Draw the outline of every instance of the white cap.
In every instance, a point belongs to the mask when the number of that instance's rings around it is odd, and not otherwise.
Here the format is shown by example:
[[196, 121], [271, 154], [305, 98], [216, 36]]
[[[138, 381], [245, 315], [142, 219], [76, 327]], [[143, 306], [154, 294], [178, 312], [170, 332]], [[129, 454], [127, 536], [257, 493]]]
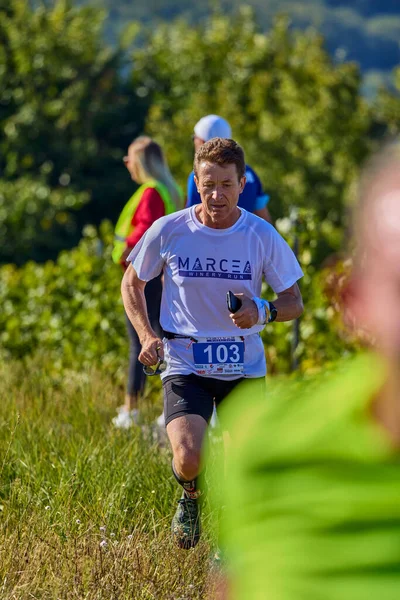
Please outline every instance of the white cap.
[[194, 132], [196, 136], [206, 142], [213, 138], [217, 137], [224, 138], [231, 138], [232, 134], [230, 125], [225, 119], [217, 115], [207, 115], [198, 121], [194, 128]]

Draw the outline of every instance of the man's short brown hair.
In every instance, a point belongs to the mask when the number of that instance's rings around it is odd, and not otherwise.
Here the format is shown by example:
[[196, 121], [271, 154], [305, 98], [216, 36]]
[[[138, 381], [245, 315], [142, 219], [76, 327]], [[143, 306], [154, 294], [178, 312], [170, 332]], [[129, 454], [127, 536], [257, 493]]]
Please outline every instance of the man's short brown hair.
[[230, 164], [235, 164], [239, 180], [245, 175], [246, 166], [245, 163], [244, 151], [238, 143], [231, 139], [223, 138], [213, 138], [201, 146], [195, 155], [194, 162], [194, 172], [197, 178], [200, 164], [204, 162], [216, 164], [220, 166], [226, 166]]

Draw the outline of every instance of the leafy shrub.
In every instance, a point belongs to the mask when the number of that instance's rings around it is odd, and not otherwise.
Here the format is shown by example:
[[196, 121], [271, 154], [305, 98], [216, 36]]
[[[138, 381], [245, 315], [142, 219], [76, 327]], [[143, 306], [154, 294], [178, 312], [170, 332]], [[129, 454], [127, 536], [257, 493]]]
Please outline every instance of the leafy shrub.
[[1, 252], [1, 261], [21, 264], [28, 255], [33, 260], [39, 260], [43, 257], [43, 253], [56, 253], [62, 248], [69, 245], [71, 236], [75, 238], [81, 234], [76, 221], [76, 212], [89, 200], [89, 195], [84, 192], [78, 192], [60, 187], [51, 189], [44, 179], [35, 179], [25, 176], [13, 181], [0, 181], [0, 238], [8, 241], [3, 246]]
[[127, 341], [125, 333], [124, 315], [120, 294], [121, 270], [111, 261], [112, 226], [106, 222], [101, 226], [99, 235], [94, 227], [86, 226], [84, 236], [77, 249], [62, 252], [56, 262], [49, 261], [41, 266], [31, 261], [19, 269], [11, 264], [0, 268], [0, 301], [3, 308], [0, 318], [0, 337], [3, 355], [21, 358], [38, 352], [47, 354], [63, 365], [100, 363], [115, 368], [127, 360]]
[[[112, 226], [104, 221], [98, 233], [94, 227], [86, 227], [84, 237], [76, 249], [62, 252], [57, 261], [40, 265], [30, 262], [20, 268], [10, 265], [0, 267], [0, 301], [3, 309], [0, 315], [0, 339], [3, 355], [10, 357], [21, 358], [43, 353], [60, 366], [89, 366], [99, 364], [114, 371], [126, 364], [128, 351], [123, 308], [120, 296], [121, 270], [111, 262]], [[317, 273], [312, 265], [312, 252], [317, 250], [329, 228], [320, 222], [317, 233], [311, 210], [298, 216], [297, 229], [300, 245], [300, 260], [306, 273], [301, 283], [306, 309], [301, 321], [299, 343], [295, 357], [302, 371], [312, 371], [338, 358], [343, 352], [352, 350], [353, 344], [337, 334], [339, 309], [331, 290], [337, 288], [337, 283], [344, 275], [342, 261]], [[274, 373], [290, 371], [293, 362], [292, 349], [292, 323], [273, 323], [263, 333], [270, 371]], [[294, 233], [291, 229], [285, 232], [289, 242]], [[315, 244], [310, 243], [310, 230], [314, 237]]]
[[[291, 322], [285, 323], [274, 323], [267, 326], [263, 333], [268, 363], [272, 373], [289, 372], [293, 367], [309, 373], [326, 367], [340, 358], [343, 354], [354, 351], [357, 347], [356, 342], [346, 330], [342, 320], [342, 307], [340, 293], [346, 282], [349, 272], [349, 261], [344, 259], [339, 250], [342, 246], [343, 231], [334, 225], [329, 218], [320, 220], [314, 209], [299, 209], [290, 219], [286, 218], [277, 221], [277, 227], [297, 253], [305, 276], [299, 282], [305, 308], [299, 324]], [[320, 257], [327, 254], [328, 248], [332, 251], [321, 268], [317, 268]], [[297, 334], [298, 346], [293, 344]], [[264, 289], [264, 294], [268, 299], [268, 294]]]
[[[42, 261], [56, 257], [61, 249], [74, 247], [79, 242], [83, 225], [90, 223], [98, 224], [105, 218], [115, 219], [132, 191], [132, 183], [121, 161], [128, 144], [142, 130], [146, 103], [137, 97], [134, 90], [122, 75], [123, 55], [121, 47], [111, 48], [105, 45], [102, 31], [105, 14], [94, 7], [79, 7], [69, 0], [56, 0], [50, 3], [9, 0], [0, 4], [0, 157], [0, 231], [8, 241], [0, 247], [0, 262], [16, 261], [19, 265], [30, 259]], [[43, 221], [31, 218], [42, 213]]]
[[135, 88], [139, 86], [151, 100], [146, 125], [147, 130], [162, 142], [175, 175], [184, 183], [191, 168], [193, 128], [198, 119], [208, 113], [222, 114], [231, 124], [234, 139], [243, 145], [248, 163], [254, 167], [271, 199], [270, 208], [274, 217], [288, 216], [292, 206], [313, 208], [321, 219], [328, 219], [341, 226], [350, 186], [369, 148], [370, 109], [360, 96], [361, 77], [358, 68], [352, 63], [337, 64], [329, 56], [319, 35], [292, 30], [287, 19], [279, 18], [267, 33], [261, 33], [256, 19], [249, 7], [243, 7], [236, 17], [228, 18], [218, 13], [188, 29], [184, 20], [149, 28], [145, 45], [135, 51], [133, 58], [135, 67], [132, 76]]

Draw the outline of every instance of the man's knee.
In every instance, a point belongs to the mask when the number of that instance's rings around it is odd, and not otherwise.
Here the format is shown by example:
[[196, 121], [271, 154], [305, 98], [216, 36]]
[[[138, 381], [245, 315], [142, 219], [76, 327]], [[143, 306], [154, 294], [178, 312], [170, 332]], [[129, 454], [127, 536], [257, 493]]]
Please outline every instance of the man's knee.
[[200, 451], [187, 447], [183, 444], [180, 444], [174, 453], [174, 466], [178, 476], [183, 480], [190, 481], [196, 478], [200, 470]]

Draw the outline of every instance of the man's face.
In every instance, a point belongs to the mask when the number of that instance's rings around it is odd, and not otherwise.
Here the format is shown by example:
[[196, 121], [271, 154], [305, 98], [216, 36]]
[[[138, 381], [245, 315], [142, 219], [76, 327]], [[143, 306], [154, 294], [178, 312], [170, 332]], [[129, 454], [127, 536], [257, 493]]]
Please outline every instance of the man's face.
[[368, 209], [365, 218], [364, 233], [359, 241], [365, 251], [365, 257], [362, 265], [354, 276], [351, 286], [352, 290], [349, 311], [353, 313], [359, 326], [366, 329], [373, 337], [377, 346], [390, 361], [395, 361], [400, 367], [400, 187], [395, 188], [383, 184], [380, 188], [376, 199]]
[[221, 166], [214, 163], [203, 162], [198, 166], [197, 178], [195, 175], [195, 181], [201, 197], [204, 224], [213, 228], [226, 228], [231, 226], [237, 221], [237, 206], [240, 194], [243, 190], [246, 180], [245, 176], [239, 179], [237, 171], [236, 165], [232, 163], [224, 166]]

